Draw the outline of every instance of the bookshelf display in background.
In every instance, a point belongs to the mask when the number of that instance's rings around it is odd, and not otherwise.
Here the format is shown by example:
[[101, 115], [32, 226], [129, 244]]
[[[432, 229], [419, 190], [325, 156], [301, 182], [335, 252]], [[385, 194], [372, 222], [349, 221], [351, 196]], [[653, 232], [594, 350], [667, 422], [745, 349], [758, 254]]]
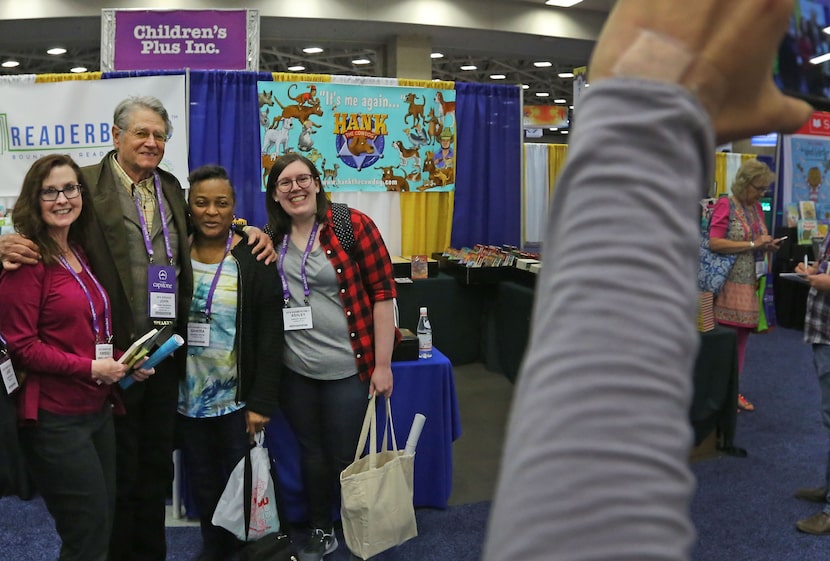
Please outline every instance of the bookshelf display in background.
[[495, 246], [478, 244], [471, 248], [448, 248], [441, 253], [435, 253], [431, 256], [438, 261], [438, 265], [440, 270], [454, 277], [463, 284], [490, 284], [508, 280], [517, 280], [532, 287], [535, 283], [535, 274], [542, 268], [539, 253], [525, 251], [513, 246]]

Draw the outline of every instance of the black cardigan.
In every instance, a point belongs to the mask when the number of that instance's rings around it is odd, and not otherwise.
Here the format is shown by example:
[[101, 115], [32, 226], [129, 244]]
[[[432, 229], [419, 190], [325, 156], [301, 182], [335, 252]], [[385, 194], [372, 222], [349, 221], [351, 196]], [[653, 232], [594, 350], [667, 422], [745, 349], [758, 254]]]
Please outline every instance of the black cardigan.
[[283, 366], [284, 332], [279, 279], [276, 264], [265, 265], [253, 257], [248, 241], [244, 239], [232, 249], [231, 253], [238, 263], [239, 281], [235, 343], [239, 374], [238, 399], [246, 401], [248, 409], [264, 416], [270, 416], [278, 405], [278, 391]]

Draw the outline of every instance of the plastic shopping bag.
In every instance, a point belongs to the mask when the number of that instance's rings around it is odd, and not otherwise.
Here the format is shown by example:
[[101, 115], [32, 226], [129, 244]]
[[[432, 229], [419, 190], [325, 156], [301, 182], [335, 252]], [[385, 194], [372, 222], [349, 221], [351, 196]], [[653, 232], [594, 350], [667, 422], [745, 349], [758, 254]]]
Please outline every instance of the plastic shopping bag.
[[[255, 446], [250, 449], [248, 454], [237, 464], [231, 474], [212, 518], [212, 524], [225, 528], [242, 541], [255, 541], [268, 534], [279, 532], [280, 524], [277, 512], [274, 485], [270, 471], [270, 461], [267, 449], [263, 447], [264, 434], [261, 430], [255, 437]], [[245, 490], [246, 462], [250, 484], [250, 492]], [[246, 524], [246, 511], [249, 507], [250, 522]]]

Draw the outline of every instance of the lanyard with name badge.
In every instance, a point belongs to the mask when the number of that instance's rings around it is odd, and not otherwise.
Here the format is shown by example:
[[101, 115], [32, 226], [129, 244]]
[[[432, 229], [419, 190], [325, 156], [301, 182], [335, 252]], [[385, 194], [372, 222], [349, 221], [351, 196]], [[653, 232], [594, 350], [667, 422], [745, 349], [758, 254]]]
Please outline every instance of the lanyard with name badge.
[[8, 351], [7, 342], [0, 333], [0, 371], [7, 394], [12, 394], [19, 386], [17, 379]]
[[176, 315], [176, 275], [171, 244], [159, 174], [155, 171], [153, 175], [155, 191], [157, 198], [168, 265], [154, 264], [154, 252], [146, 220], [137, 196], [133, 198], [138, 215], [145, 247], [149, 260], [147, 285], [148, 289], [148, 315], [151, 320], [166, 319], [174, 319]]
[[311, 309], [309, 302], [310, 291], [306, 268], [306, 264], [315, 240], [319, 224], [315, 221], [305, 250], [301, 262], [301, 277], [304, 294], [304, 307], [290, 308], [290, 292], [288, 282], [284, 270], [284, 262], [288, 247], [290, 233], [284, 236], [280, 249], [278, 263], [278, 270], [283, 291], [284, 305], [283, 311], [284, 327], [285, 331], [308, 329], [313, 329]]
[[73, 249], [72, 250], [82, 269], [92, 281], [103, 301], [104, 311], [104, 332], [102, 336], [100, 323], [90, 291], [79, 276], [65, 258], [62, 254], [59, 258], [61, 264], [72, 276], [79, 284], [88, 302], [91, 314], [93, 330], [95, 335], [95, 359], [113, 358], [112, 331], [110, 323], [110, 316], [109, 301], [106, 293], [103, 288], [87, 267], [85, 263]]
[[206, 298], [205, 308], [203, 312], [205, 322], [188, 322], [188, 346], [193, 346], [208, 347], [210, 344], [210, 327], [212, 303], [213, 299], [221, 274], [223, 264], [229, 253], [234, 231], [230, 230], [222, 260], [219, 263], [208, 292]]

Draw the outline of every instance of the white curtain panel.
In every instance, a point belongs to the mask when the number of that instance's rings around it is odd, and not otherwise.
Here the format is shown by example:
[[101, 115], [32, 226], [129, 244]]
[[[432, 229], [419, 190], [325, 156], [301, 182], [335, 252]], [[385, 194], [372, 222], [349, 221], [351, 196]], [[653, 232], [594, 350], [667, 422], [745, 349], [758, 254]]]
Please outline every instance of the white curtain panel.
[[727, 194], [731, 195], [731, 190], [736, 174], [742, 163], [742, 155], [738, 153], [730, 153], [726, 155], [726, 170]]
[[327, 191], [331, 193], [331, 201], [343, 203], [368, 215], [378, 227], [391, 256], [400, 256], [402, 252], [402, 237], [400, 201], [400, 192], [371, 192], [355, 191], [337, 192], [327, 187]]
[[525, 149], [524, 213], [525, 221], [523, 239], [523, 245], [527, 242], [539, 242], [543, 239], [545, 226], [549, 208], [549, 161], [547, 144], [527, 143]]

